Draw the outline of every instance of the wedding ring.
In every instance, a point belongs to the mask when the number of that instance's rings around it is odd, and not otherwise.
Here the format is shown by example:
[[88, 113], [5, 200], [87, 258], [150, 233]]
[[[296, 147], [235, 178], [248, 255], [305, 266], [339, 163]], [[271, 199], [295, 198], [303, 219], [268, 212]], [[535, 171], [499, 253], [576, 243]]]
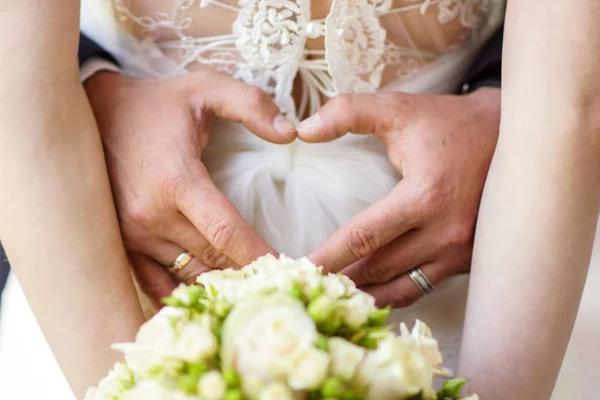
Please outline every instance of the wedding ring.
[[191, 262], [194, 257], [189, 251], [184, 251], [179, 255], [169, 268], [170, 272], [176, 272], [180, 271], [184, 268]]
[[430, 294], [434, 289], [434, 287], [425, 275], [420, 268], [416, 267], [408, 271], [409, 276], [413, 281], [425, 295]]

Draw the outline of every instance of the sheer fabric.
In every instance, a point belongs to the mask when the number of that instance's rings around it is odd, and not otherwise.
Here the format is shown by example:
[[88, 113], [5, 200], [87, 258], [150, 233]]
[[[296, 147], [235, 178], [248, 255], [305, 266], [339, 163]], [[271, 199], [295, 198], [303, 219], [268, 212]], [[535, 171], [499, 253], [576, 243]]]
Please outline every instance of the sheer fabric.
[[[365, 93], [388, 90], [416, 93], [449, 93], [454, 91], [479, 48], [502, 21], [505, 0], [239, 0], [82, 0], [82, 30], [118, 58], [125, 74], [142, 79], [179, 76], [207, 66], [227, 73], [238, 79], [266, 90], [291, 120], [298, 121], [314, 113], [330, 97], [340, 93]], [[296, 257], [310, 253], [353, 216], [389, 192], [401, 178], [389, 163], [382, 143], [372, 136], [348, 135], [334, 142], [316, 145], [297, 142], [283, 146], [270, 144], [257, 138], [239, 124], [220, 120], [214, 126], [209, 145], [201, 157], [216, 184], [238, 208], [254, 229], [278, 251]], [[0, 342], [0, 371], [16, 378], [0, 383], [0, 398], [10, 398], [10, 388], [23, 387], [23, 379], [38, 382], [39, 386], [25, 385], [30, 392], [20, 398], [51, 397], [68, 389], [38, 329], [17, 283], [14, 278], [5, 297], [5, 315]], [[460, 343], [468, 281], [466, 275], [445, 280], [430, 294], [409, 308], [394, 311], [393, 320], [411, 322], [417, 317], [426, 321], [440, 340], [446, 365], [454, 369]], [[44, 358], [40, 369], [22, 361], [27, 355]], [[15, 339], [31, 334], [19, 344]]]

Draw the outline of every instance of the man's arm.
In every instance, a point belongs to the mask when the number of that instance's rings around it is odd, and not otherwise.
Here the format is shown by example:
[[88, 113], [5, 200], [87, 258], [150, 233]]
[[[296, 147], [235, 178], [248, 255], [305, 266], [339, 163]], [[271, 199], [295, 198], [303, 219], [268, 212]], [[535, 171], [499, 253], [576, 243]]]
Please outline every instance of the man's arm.
[[79, 0], [66, 0], [49, 2], [17, 0], [0, 3], [0, 59], [13, 61], [2, 64], [0, 80], [0, 234], [17, 276], [59, 363], [78, 397], [105, 373], [119, 356], [108, 349], [111, 343], [132, 339], [143, 320], [129, 271], [117, 223], [100, 139], [90, 107], [79, 79], [79, 72], [76, 58], [79, 26]]

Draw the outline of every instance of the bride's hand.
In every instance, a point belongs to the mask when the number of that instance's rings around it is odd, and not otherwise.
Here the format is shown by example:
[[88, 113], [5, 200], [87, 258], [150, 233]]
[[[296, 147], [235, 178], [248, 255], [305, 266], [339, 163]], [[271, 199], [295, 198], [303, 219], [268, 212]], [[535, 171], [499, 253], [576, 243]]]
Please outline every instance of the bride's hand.
[[483, 188], [498, 135], [500, 110], [500, 89], [481, 89], [474, 93], [466, 96], [411, 95], [402, 93], [390, 93], [343, 95], [333, 98], [312, 118], [301, 123], [297, 128], [299, 137], [306, 142], [320, 142], [333, 140], [348, 133], [373, 133], [386, 144], [390, 161], [403, 176], [403, 180], [385, 197], [355, 217], [309, 257], [332, 272], [342, 271], [361, 287], [375, 296], [380, 304], [391, 304], [399, 307], [409, 305], [423, 294], [406, 272], [418, 266], [434, 286], [447, 277], [469, 270], [475, 224]]
[[266, 93], [211, 69], [176, 78], [144, 81], [131, 79], [113, 73], [101, 72], [89, 79], [85, 84], [101, 133], [122, 232], [130, 260], [143, 290], [156, 300], [170, 293], [175, 284], [167, 269], [185, 249], [195, 256], [189, 265], [176, 273], [178, 279], [190, 283], [201, 273], [211, 268], [245, 265], [261, 255], [274, 252], [242, 218], [238, 211], [214, 185], [200, 159], [201, 151], [207, 144], [210, 128], [216, 116], [241, 122], [258, 136], [275, 143], [288, 143], [296, 138], [295, 128], [280, 114], [279, 109]]

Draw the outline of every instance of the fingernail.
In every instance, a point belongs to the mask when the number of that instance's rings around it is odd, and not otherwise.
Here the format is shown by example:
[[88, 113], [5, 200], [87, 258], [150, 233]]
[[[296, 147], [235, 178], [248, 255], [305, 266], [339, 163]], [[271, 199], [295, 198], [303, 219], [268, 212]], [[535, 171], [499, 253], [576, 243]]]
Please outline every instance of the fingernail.
[[321, 128], [321, 120], [318, 114], [316, 114], [306, 119], [299, 124], [296, 129], [300, 134], [300, 132], [305, 133], [310, 133]]
[[295, 128], [290, 121], [281, 114], [280, 114], [274, 118], [273, 124], [274, 128], [280, 133], [286, 135], [297, 132]]

